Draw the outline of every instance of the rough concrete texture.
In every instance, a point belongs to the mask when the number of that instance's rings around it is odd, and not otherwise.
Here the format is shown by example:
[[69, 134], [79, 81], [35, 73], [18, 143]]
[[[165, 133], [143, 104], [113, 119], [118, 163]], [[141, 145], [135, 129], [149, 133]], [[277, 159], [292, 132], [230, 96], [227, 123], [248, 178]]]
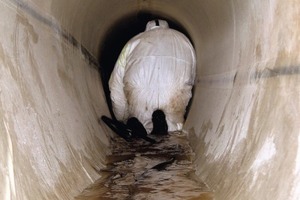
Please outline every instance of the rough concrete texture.
[[97, 117], [108, 112], [96, 67], [82, 53], [88, 51], [95, 57], [99, 55], [99, 46], [110, 26], [125, 15], [142, 10], [147, 10], [175, 20], [187, 30], [195, 46], [198, 61], [197, 72], [197, 81], [193, 100], [185, 127], [193, 139], [192, 144], [196, 154], [197, 173], [215, 192], [216, 199], [228, 200], [273, 199], [299, 200], [300, 196], [300, 58], [299, 50], [300, 34], [300, 0], [249, 1], [193, 0], [186, 1], [178, 0], [47, 0], [1, 0], [0, 5], [0, 115], [1, 119], [0, 126], [0, 172], [0, 199], [71, 199], [100, 176], [94, 170], [103, 167], [111, 132], [97, 123]]
[[69, 199], [81, 192], [83, 188], [95, 181], [99, 176], [93, 168], [99, 168], [103, 167], [105, 156], [108, 150], [108, 137], [102, 127], [98, 124], [97, 119], [100, 115], [108, 113], [101, 86], [99, 74], [95, 66], [90, 65], [81, 54], [80, 50], [75, 48], [62, 38], [60, 33], [33, 18], [10, 1], [1, 1], [0, 6], [1, 29], [0, 34], [1, 41], [0, 46], [0, 128], [1, 134], [0, 149], [1, 160], [0, 165], [0, 199], [6, 200], [11, 199]]

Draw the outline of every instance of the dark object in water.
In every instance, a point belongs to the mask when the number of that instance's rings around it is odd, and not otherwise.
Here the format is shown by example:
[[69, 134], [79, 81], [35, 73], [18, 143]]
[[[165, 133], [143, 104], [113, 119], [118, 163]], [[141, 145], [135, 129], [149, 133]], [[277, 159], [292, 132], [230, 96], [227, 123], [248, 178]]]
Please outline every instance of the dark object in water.
[[137, 118], [133, 117], [128, 120], [126, 125], [123, 123], [117, 120], [108, 118], [109, 117], [103, 116], [101, 118], [109, 128], [115, 132], [118, 135], [124, 139], [128, 142], [132, 142], [132, 138], [141, 138], [151, 143], [156, 143], [156, 141], [155, 140], [148, 137], [147, 138], [147, 133], [144, 127], [141, 123]]
[[105, 116], [102, 116], [101, 118], [109, 128], [115, 132], [117, 134], [128, 142], [132, 141], [131, 140], [131, 130], [123, 123], [119, 121], [112, 119], [109, 118]]
[[139, 138], [141, 138], [151, 143], [156, 143], [156, 141], [155, 140], [148, 137], [147, 138], [147, 134], [146, 130], [140, 121], [135, 117], [130, 117], [127, 122], [127, 126], [131, 131], [132, 137]]
[[155, 110], [152, 115], [153, 129], [151, 133], [151, 134], [160, 135], [164, 135], [168, 134], [168, 127], [165, 114], [164, 113], [162, 110]]
[[172, 157], [171, 159], [164, 162], [158, 164], [152, 167], [151, 169], [155, 169], [159, 171], [165, 170], [167, 166], [171, 164], [175, 161], [175, 157]]
[[[153, 169], [159, 171], [166, 170], [166, 166], [167, 167], [175, 161], [175, 157], [172, 157], [172, 158], [166, 161], [160, 163], [150, 168], [151, 169]], [[138, 175], [137, 179], [134, 180], [138, 181], [140, 178], [144, 178], [148, 172], [150, 170], [148, 169], [139, 176]]]

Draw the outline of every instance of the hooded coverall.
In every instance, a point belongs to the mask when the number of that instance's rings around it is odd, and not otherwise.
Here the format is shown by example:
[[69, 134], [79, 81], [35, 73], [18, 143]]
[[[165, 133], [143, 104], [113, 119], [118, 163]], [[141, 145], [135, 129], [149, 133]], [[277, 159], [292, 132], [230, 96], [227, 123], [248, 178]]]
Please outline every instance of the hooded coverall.
[[145, 32], [139, 34], [127, 42], [120, 55], [116, 63], [109, 81], [109, 86], [111, 94], [112, 105], [115, 116], [118, 120], [125, 122], [130, 117], [135, 117], [139, 119], [145, 127], [149, 134], [153, 126], [151, 119], [153, 111], [160, 109], [164, 111], [170, 132], [171, 131], [181, 130], [183, 124], [186, 107], [192, 95], [191, 91], [193, 86], [196, 72], [196, 64], [195, 53], [192, 45], [186, 36], [179, 32], [168, 27], [168, 23], [163, 20], [148, 21]]

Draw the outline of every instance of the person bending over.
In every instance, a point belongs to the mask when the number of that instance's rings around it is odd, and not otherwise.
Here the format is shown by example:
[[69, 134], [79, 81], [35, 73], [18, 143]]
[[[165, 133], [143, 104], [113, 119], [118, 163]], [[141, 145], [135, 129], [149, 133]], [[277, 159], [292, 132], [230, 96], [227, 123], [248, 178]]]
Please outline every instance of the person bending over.
[[135, 117], [143, 124], [146, 129], [147, 133], [150, 133], [153, 127], [151, 116], [156, 109], [164, 110], [169, 131], [181, 130], [184, 120], [184, 115], [189, 101], [192, 95], [191, 91], [193, 86], [196, 72], [196, 64], [195, 53], [192, 45], [185, 35], [169, 27], [167, 22], [163, 20], [155, 20], [147, 22], [146, 31], [132, 38], [125, 46], [120, 54], [110, 78], [109, 83], [110, 95], [112, 102], [112, 106], [116, 119], [125, 123], [131, 117]]

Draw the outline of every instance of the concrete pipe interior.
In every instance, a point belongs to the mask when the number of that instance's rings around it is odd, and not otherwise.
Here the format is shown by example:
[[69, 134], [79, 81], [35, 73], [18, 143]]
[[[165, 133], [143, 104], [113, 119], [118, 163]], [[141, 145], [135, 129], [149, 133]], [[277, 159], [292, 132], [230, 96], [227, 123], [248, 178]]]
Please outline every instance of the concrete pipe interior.
[[300, 199], [300, 75], [300, 56], [299, 52], [300, 32], [300, 0], [249, 1], [195, 0], [186, 1], [178, 0], [84, 0], [50, 0], [46, 1], [34, 0], [2, 0], [0, 4], [0, 114], [1, 118], [0, 163], [0, 199], [72, 199], [85, 188], [99, 178], [97, 171], [105, 166], [105, 157], [109, 151], [109, 139], [115, 135], [103, 124], [97, 122], [99, 116], [109, 114], [100, 74], [106, 66], [99, 65], [98, 58], [102, 59], [106, 52], [102, 49], [114, 50], [114, 47], [105, 47], [107, 36], [114, 26], [127, 17], [144, 12], [170, 20], [188, 34], [193, 42], [197, 55], [197, 78], [194, 90], [194, 95], [184, 128], [189, 133], [194, 151], [197, 174], [215, 193], [216, 199], [230, 200], [237, 199], [283, 199], [296, 200]]

